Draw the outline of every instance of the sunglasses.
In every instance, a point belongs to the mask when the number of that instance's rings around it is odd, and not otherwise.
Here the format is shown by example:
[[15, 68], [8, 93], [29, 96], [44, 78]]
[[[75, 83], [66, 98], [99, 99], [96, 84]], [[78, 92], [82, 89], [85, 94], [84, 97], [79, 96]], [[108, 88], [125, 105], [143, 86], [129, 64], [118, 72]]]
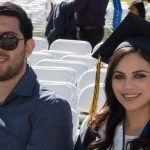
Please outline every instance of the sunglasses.
[[20, 39], [11, 33], [3, 33], [1, 34], [0, 35], [0, 48], [1, 48], [5, 50], [11, 51], [16, 49], [18, 45], [19, 40], [25, 40], [23, 38], [21, 39], [20, 37]]

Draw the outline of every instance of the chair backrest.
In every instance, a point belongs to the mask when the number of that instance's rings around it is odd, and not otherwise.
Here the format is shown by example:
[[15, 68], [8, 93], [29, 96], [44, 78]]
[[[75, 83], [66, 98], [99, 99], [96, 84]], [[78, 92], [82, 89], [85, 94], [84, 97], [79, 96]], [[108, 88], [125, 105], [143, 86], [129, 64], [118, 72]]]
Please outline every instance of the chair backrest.
[[50, 46], [50, 50], [59, 50], [68, 51], [75, 52], [77, 54], [85, 55], [91, 53], [92, 49], [92, 47], [90, 43], [86, 41], [76, 40], [62, 39], [58, 39], [54, 41]]
[[47, 59], [39, 61], [36, 65], [39, 66], [50, 66], [65, 67], [69, 67], [75, 70], [76, 72], [76, 81], [77, 81], [82, 73], [88, 70], [88, 68], [86, 64], [82, 62], [73, 61], [61, 60]]
[[91, 57], [92, 56], [87, 55], [83, 56], [85, 55], [66, 55], [64, 56], [60, 59], [65, 60], [80, 61], [86, 63], [89, 69], [96, 68], [97, 61], [98, 60]]
[[[77, 86], [79, 90], [83, 89], [85, 87], [90, 84], [94, 84], [95, 83], [96, 69], [92, 69], [88, 70], [81, 75], [77, 83]], [[100, 82], [103, 83], [104, 83], [105, 77], [106, 77], [106, 73], [107, 69], [106, 68], [102, 68], [100, 74]]]
[[48, 43], [46, 38], [38, 37], [33, 37], [33, 38], [35, 42], [35, 46], [34, 51], [38, 51], [44, 49], [48, 49]]
[[103, 42], [99, 42], [101, 43], [96, 44], [93, 49], [92, 52], [93, 54], [96, 50], [97, 52], [97, 49], [101, 46]]
[[31, 52], [33, 53], [29, 56], [28, 60], [29, 64], [34, 65], [39, 61], [43, 59], [52, 59], [53, 57], [53, 55], [49, 53], [49, 54], [44, 53], [39, 51], [34, 51], [36, 52]]
[[[85, 87], [85, 88], [81, 90], [78, 96], [78, 101], [77, 110], [80, 112], [84, 112], [88, 113], [89, 111], [90, 106], [92, 102], [92, 99], [94, 91], [94, 84], [91, 84]], [[99, 93], [100, 91], [98, 105], [98, 111], [103, 106], [106, 100], [106, 98], [104, 90], [104, 86], [102, 85], [100, 85]]]
[[54, 59], [59, 59], [66, 55], [75, 55], [75, 53], [73, 52], [66, 51], [52, 50], [42, 50], [39, 52], [49, 53], [47, 54], [52, 54]]
[[71, 109], [72, 113], [72, 117], [73, 129], [73, 142], [75, 143], [77, 139], [79, 132], [78, 128], [79, 126], [79, 117], [77, 112], [72, 108]]
[[66, 67], [58, 67], [42, 66], [33, 66], [33, 68], [36, 74], [37, 74], [37, 78], [40, 80], [58, 81], [61, 81], [73, 83], [75, 82], [76, 73], [72, 68]]
[[77, 93], [77, 89], [73, 84], [66, 82], [52, 81], [40, 80], [40, 82], [50, 90], [54, 91], [62, 98], [68, 101], [71, 107], [75, 109], [76, 109]]

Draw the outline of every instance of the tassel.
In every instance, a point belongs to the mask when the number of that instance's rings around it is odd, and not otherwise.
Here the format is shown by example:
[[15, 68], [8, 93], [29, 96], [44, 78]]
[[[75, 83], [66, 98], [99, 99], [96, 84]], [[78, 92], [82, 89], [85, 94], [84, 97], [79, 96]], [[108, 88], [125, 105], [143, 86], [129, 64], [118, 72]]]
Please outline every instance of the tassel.
[[100, 75], [101, 61], [101, 57], [99, 54], [98, 59], [98, 61], [96, 71], [95, 83], [93, 96], [91, 105], [89, 111], [89, 115], [91, 116], [96, 113], [97, 109], [98, 102], [99, 96], [99, 89], [100, 79]]

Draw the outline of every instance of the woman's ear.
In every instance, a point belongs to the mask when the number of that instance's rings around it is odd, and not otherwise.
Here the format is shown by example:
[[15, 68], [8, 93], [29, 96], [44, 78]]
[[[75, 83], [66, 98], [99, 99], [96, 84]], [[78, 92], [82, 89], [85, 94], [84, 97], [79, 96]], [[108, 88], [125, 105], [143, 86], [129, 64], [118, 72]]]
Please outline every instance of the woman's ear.
[[26, 57], [29, 57], [31, 54], [35, 46], [35, 41], [32, 39], [30, 39], [26, 41], [25, 49]]

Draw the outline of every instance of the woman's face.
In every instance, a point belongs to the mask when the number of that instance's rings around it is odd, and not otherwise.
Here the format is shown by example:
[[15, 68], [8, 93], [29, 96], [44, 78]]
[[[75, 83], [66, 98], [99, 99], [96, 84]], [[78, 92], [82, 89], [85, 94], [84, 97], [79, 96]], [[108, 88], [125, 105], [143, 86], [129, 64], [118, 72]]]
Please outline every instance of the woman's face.
[[114, 70], [112, 78], [112, 86], [115, 95], [118, 100], [125, 109], [127, 111], [136, 111], [142, 109], [149, 109], [150, 107], [150, 64], [138, 54], [136, 53], [130, 53], [123, 57]]

